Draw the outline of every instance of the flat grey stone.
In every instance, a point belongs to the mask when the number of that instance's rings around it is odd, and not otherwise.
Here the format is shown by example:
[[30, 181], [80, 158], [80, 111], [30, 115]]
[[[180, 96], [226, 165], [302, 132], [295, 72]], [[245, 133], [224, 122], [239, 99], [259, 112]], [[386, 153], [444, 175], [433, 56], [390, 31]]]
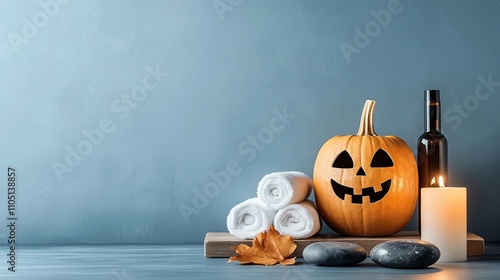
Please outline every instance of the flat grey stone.
[[384, 267], [394, 268], [413, 269], [425, 268], [437, 262], [440, 256], [440, 251], [437, 246], [425, 241], [417, 240], [395, 240], [393, 241], [389, 241], [379, 244], [372, 248], [370, 254], [370, 258], [377, 264]]
[[358, 245], [346, 242], [317, 242], [308, 245], [303, 251], [303, 257], [307, 262], [322, 266], [352, 266], [365, 260], [367, 253], [365, 249]]

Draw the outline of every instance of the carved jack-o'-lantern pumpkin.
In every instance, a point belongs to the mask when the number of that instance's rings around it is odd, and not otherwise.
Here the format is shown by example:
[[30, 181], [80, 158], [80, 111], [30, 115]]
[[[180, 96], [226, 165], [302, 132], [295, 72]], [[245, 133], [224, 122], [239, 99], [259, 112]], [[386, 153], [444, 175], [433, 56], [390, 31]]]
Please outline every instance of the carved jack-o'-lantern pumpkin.
[[353, 236], [387, 236], [398, 232], [408, 223], [413, 214], [418, 194], [418, 177], [415, 159], [409, 146], [400, 138], [393, 136], [378, 136], [375, 132], [373, 126], [373, 110], [376, 102], [368, 99], [363, 110], [359, 131], [356, 135], [344, 135], [331, 138], [322, 147], [318, 153], [314, 167], [313, 182], [316, 201], [321, 217], [332, 229], [341, 234]]

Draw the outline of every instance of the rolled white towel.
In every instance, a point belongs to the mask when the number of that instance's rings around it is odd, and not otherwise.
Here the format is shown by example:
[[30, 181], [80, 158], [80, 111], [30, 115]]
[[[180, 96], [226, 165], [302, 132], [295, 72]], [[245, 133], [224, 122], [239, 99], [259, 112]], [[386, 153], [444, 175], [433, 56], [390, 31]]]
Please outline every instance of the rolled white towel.
[[259, 233], [268, 230], [273, 222], [276, 211], [271, 209], [262, 201], [258, 198], [251, 198], [233, 207], [230, 211], [227, 217], [227, 228], [232, 235], [241, 239], [250, 239], [255, 237]]
[[312, 179], [302, 172], [292, 171], [287, 172], [275, 172], [264, 176], [258, 184], [257, 191], [257, 196], [267, 204], [271, 208], [277, 211], [288, 205], [304, 201], [310, 194], [312, 190]]
[[289, 205], [278, 211], [274, 219], [274, 228], [279, 231], [281, 235], [290, 235], [296, 239], [301, 239], [311, 237], [320, 231], [321, 227], [321, 221], [316, 208], [313, 202], [309, 200], [296, 204]]

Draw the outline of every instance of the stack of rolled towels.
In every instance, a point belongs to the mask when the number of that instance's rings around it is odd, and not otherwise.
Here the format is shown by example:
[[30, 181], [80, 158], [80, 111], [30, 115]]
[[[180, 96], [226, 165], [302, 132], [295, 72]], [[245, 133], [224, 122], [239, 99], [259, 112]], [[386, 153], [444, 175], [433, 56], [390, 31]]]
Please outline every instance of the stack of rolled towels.
[[288, 171], [286, 172], [277, 172], [266, 175], [262, 179], [258, 184], [257, 191], [257, 197], [251, 198], [233, 207], [230, 211], [227, 218], [227, 228], [232, 235], [241, 239], [252, 239], [259, 233], [268, 230], [272, 224], [281, 235], [289, 235], [296, 239], [301, 239], [310, 237], [319, 232], [321, 228], [321, 222], [316, 208], [313, 202], [307, 199], [312, 190], [312, 180], [305, 173], [294, 171]]

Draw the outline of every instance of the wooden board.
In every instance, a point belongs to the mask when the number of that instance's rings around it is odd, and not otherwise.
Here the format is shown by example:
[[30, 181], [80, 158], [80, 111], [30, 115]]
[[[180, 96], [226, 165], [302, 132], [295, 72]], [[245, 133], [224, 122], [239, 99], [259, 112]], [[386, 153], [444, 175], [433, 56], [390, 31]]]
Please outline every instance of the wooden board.
[[[310, 244], [316, 242], [333, 241], [348, 242], [360, 245], [369, 253], [374, 246], [380, 243], [391, 240], [412, 239], [420, 239], [420, 235], [415, 231], [403, 231], [395, 235], [388, 237], [377, 237], [373, 238], [359, 237], [349, 237], [333, 235], [317, 235], [307, 239], [301, 239], [295, 240], [297, 247], [293, 255], [293, 256], [302, 257], [302, 253], [305, 247]], [[204, 246], [204, 251], [205, 257], [229, 257], [235, 255], [235, 253], [231, 248], [231, 246], [236, 246], [240, 244], [244, 244], [251, 245], [252, 240], [241, 240], [233, 236], [227, 232], [208, 232], [205, 237]], [[467, 256], [479, 256], [483, 255], [485, 250], [484, 239], [477, 235], [472, 233], [468, 233], [467, 240]]]

